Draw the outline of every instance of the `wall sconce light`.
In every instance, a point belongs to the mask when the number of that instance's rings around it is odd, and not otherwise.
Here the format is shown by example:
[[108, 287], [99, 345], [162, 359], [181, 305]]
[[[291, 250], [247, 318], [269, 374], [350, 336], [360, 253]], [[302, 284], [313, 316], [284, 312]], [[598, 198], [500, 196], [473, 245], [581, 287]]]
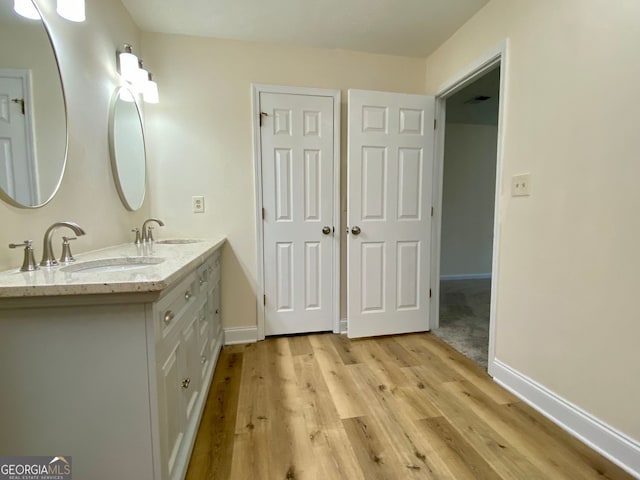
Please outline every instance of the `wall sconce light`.
[[[57, 6], [56, 11], [61, 17], [74, 22], [81, 22], [85, 21], [85, 0], [57, 0]], [[14, 0], [14, 11], [25, 18], [36, 20], [41, 19], [41, 16], [32, 0]]]
[[117, 52], [117, 57], [120, 75], [126, 82], [132, 83], [136, 81], [139, 63], [137, 56], [132, 53], [131, 45], [127, 44], [124, 44], [124, 52]]
[[157, 83], [154, 81], [151, 72], [148, 75], [148, 80], [145, 85], [145, 88], [143, 92], [143, 98], [146, 103], [155, 103], [155, 104], [159, 103], [159, 99], [158, 88]]
[[157, 83], [152, 79], [152, 74], [145, 69], [142, 60], [132, 53], [132, 48], [130, 44], [124, 44], [123, 51], [116, 51], [118, 69], [121, 77], [137, 94], [141, 94], [145, 103], [158, 103], [159, 99]]
[[143, 61], [139, 58], [139, 64], [138, 69], [136, 73], [136, 77], [133, 83], [136, 88], [140, 93], [144, 92], [145, 86], [148, 81], [149, 76], [149, 72], [144, 68]]
[[86, 18], [85, 13], [85, 0], [57, 0], [57, 7], [56, 12], [62, 17], [70, 21], [77, 22], [84, 22]]

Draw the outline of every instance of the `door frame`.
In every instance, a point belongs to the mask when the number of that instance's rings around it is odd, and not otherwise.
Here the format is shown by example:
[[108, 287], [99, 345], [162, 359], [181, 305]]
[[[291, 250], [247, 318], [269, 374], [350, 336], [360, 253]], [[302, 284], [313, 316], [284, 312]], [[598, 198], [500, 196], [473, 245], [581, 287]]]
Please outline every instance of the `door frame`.
[[439, 324], [440, 298], [440, 273], [444, 159], [444, 148], [446, 117], [446, 99], [471, 83], [496, 66], [500, 66], [500, 81], [495, 188], [491, 287], [488, 362], [488, 374], [494, 376], [495, 341], [497, 309], [500, 243], [500, 229], [501, 197], [503, 186], [503, 171], [504, 133], [507, 91], [508, 39], [504, 39], [495, 47], [486, 52], [439, 87], [436, 93], [436, 118], [438, 127], [435, 134], [435, 144], [433, 190], [434, 217], [432, 227], [432, 260], [431, 281], [433, 292], [430, 315], [430, 329], [438, 328]]
[[333, 180], [333, 224], [335, 228], [332, 251], [333, 255], [332, 276], [333, 289], [332, 322], [334, 333], [340, 333], [340, 245], [341, 241], [340, 214], [340, 169], [341, 163], [340, 153], [341, 147], [340, 138], [341, 90], [262, 84], [252, 84], [252, 114], [254, 161], [255, 208], [257, 265], [256, 288], [257, 323], [257, 340], [265, 340], [265, 307], [263, 299], [265, 294], [264, 271], [264, 236], [262, 216], [263, 202], [262, 182], [263, 178], [261, 161], [262, 151], [259, 120], [260, 116], [259, 102], [261, 93], [269, 93], [327, 97], [332, 98], [334, 103], [333, 114], [334, 155], [333, 167], [334, 171]]
[[[40, 206], [40, 189], [36, 155], [37, 151], [34, 140], [35, 136], [35, 129], [32, 96], [32, 79], [31, 70], [27, 69], [0, 68], [0, 76], [7, 78], [14, 78], [21, 81], [23, 90], [24, 101], [26, 105], [25, 110], [26, 141], [27, 161], [27, 170], [29, 178], [29, 194], [34, 204]], [[9, 195], [0, 190], [0, 197], [11, 204], [25, 209], [25, 206], [18, 203]]]

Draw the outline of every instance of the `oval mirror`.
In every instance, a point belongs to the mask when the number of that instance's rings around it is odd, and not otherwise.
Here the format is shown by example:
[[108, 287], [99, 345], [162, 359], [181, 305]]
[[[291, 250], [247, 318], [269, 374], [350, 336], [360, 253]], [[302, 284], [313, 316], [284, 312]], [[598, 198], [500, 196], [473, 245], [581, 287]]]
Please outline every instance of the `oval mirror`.
[[140, 110], [134, 93], [126, 87], [118, 87], [113, 94], [110, 111], [109, 130], [109, 142], [112, 168], [117, 189], [123, 203], [128, 210], [138, 210], [142, 205], [144, 200], [146, 188], [146, 157], [142, 119]]
[[67, 118], [64, 92], [54, 46], [43, 19], [29, 19], [17, 14], [13, 8], [13, 2], [3, 0], [0, 4], [0, 197], [12, 205], [27, 208], [34, 208], [42, 206], [50, 201], [58, 190], [64, 172], [67, 154]]

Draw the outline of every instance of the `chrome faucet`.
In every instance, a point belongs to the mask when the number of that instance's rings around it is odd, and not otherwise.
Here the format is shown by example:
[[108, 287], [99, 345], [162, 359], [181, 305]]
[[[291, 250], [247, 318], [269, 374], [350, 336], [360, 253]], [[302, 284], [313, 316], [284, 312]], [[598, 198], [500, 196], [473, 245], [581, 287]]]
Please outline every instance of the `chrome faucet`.
[[159, 219], [155, 218], [150, 218], [145, 220], [142, 226], [142, 240], [141, 238], [142, 243], [149, 243], [154, 241], [152, 231], [152, 227], [146, 225], [150, 222], [156, 222], [160, 226], [165, 226], [164, 222]]
[[52, 238], [54, 231], [61, 227], [65, 227], [69, 228], [78, 236], [85, 235], [85, 231], [78, 225], [72, 222], [56, 222], [49, 227], [44, 234], [43, 247], [43, 255], [41, 263], [40, 261], [40, 266], [47, 267], [58, 265], [58, 261], [54, 258], [52, 243]]

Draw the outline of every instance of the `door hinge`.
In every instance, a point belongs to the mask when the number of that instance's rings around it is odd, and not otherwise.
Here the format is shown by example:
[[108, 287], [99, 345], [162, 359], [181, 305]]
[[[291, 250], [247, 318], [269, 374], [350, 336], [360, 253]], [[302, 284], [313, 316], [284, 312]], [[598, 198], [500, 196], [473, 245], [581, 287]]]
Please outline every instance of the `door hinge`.
[[260, 112], [259, 115], [259, 126], [261, 127], [263, 124], [263, 118], [264, 116], [268, 116], [268, 114], [264, 112]]
[[433, 127], [435, 131], [437, 127], [437, 119], [434, 118]]
[[429, 298], [432, 298], [432, 290], [430, 287], [429, 292]]
[[11, 102], [18, 104], [21, 108], [21, 112], [24, 116], [25, 114], [25, 100], [22, 98], [13, 98], [15, 99], [11, 99]]
[[263, 295], [263, 305], [267, 306], [266, 305], [266, 295]]
[[262, 208], [262, 219], [264, 220], [266, 215], [265, 210], [265, 208]]
[[431, 215], [433, 218], [434, 214], [434, 208], [432, 205], [431, 210]]

